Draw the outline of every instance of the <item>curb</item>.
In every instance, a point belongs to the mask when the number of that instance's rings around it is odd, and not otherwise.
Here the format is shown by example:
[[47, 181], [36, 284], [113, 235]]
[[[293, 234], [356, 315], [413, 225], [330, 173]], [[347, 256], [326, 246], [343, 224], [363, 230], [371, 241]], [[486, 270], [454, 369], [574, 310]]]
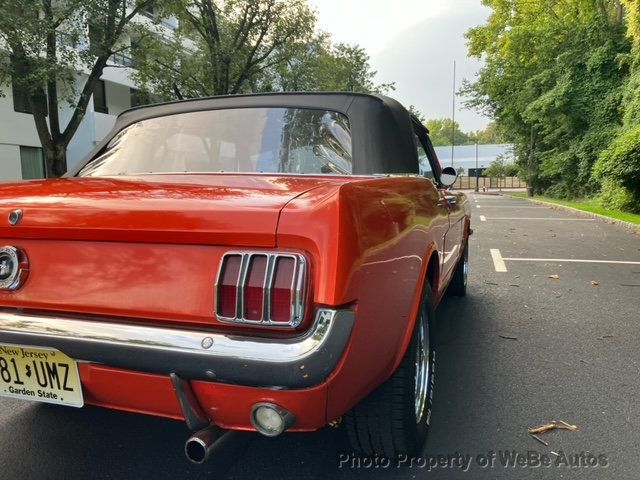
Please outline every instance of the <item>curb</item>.
[[570, 212], [586, 218], [592, 218], [602, 222], [611, 224], [640, 236], [640, 225], [616, 219], [602, 215], [577, 209], [572, 207], [547, 202], [526, 197], [513, 197], [507, 194], [500, 194], [503, 196], [507, 196], [513, 198], [521, 198], [533, 203], [541, 205], [557, 210], [562, 210]]

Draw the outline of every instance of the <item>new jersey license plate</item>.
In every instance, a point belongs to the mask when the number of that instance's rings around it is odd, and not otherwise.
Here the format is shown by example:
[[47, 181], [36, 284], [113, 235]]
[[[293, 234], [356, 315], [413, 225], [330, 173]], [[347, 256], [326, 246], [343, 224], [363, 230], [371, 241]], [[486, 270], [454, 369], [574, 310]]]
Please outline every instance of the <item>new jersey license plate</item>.
[[0, 344], [0, 396], [78, 407], [83, 407], [83, 395], [76, 362], [58, 350], [47, 348], [35, 348], [23, 346]]

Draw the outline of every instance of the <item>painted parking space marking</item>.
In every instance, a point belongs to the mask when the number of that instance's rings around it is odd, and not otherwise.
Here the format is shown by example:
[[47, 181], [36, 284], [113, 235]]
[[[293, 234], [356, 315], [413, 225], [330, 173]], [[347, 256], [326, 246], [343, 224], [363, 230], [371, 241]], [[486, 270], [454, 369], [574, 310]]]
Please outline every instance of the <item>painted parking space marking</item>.
[[501, 273], [507, 272], [506, 262], [514, 261], [519, 262], [532, 262], [555, 263], [575, 263], [598, 264], [623, 265], [640, 265], [640, 261], [607, 260], [585, 259], [572, 259], [550, 258], [503, 257], [499, 249], [490, 249], [490, 253], [493, 261], [495, 271]]
[[490, 249], [490, 252], [493, 260], [494, 266], [496, 272], [501, 272], [503, 273], [508, 271], [506, 267], [506, 265], [503, 258], [502, 257], [499, 249]]
[[596, 219], [576, 218], [549, 217], [489, 217], [481, 216], [481, 221], [492, 220], [532, 220], [555, 221], [583, 221], [592, 222]]
[[514, 261], [535, 262], [558, 263], [586, 263], [607, 264], [630, 265], [640, 265], [640, 261], [630, 261], [608, 260], [577, 259], [532, 258], [501, 257], [503, 261]]

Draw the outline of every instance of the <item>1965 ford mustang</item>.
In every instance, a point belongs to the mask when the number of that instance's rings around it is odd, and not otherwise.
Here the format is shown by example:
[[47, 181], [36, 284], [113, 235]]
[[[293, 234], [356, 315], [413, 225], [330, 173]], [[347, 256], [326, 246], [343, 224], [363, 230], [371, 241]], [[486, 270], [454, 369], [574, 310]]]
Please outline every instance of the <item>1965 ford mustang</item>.
[[189, 459], [202, 463], [215, 448], [217, 440], [232, 430], [256, 430], [264, 435], [316, 430], [341, 419], [356, 452], [388, 456], [421, 454], [430, 420], [435, 356], [433, 349], [434, 309], [444, 294], [465, 295], [468, 266], [469, 208], [465, 195], [447, 190], [457, 176], [452, 168], [441, 169], [425, 128], [398, 103], [387, 97], [341, 93], [232, 96], [170, 103], [129, 110], [120, 116], [111, 134], [66, 178], [0, 184], [0, 395], [79, 407], [86, 404], [183, 420], [195, 433], [185, 444]]

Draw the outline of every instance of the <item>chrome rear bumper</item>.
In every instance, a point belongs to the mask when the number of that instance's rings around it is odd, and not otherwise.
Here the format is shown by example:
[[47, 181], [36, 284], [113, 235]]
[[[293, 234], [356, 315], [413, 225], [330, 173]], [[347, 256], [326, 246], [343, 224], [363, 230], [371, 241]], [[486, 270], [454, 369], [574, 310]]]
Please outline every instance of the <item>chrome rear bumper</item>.
[[204, 380], [260, 387], [279, 388], [305, 388], [319, 384], [334, 370], [346, 347], [354, 321], [354, 313], [350, 310], [319, 309], [313, 327], [302, 336], [290, 339], [263, 338], [184, 329], [149, 326], [47, 314], [38, 314], [6, 309], [0, 311], [0, 343], [56, 348], [76, 360], [102, 364], [113, 367], [167, 375], [173, 373], [189, 380]]

